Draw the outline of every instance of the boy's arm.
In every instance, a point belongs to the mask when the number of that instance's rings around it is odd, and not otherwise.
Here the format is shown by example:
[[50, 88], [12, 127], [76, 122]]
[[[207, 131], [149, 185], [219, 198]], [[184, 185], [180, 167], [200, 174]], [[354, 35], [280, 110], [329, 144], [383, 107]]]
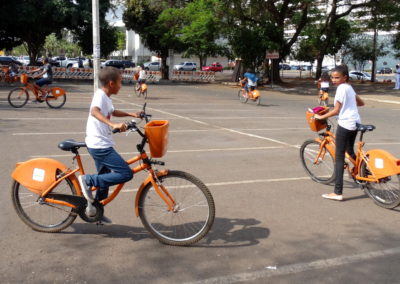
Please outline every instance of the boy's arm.
[[114, 110], [112, 114], [113, 116], [118, 117], [124, 117], [129, 116], [137, 118], [141, 118], [140, 117], [141, 112], [134, 113], [130, 113], [118, 110]]
[[91, 115], [100, 121], [108, 125], [114, 129], [118, 128], [122, 132], [126, 131], [126, 124], [124, 123], [114, 123], [112, 122], [106, 117], [101, 113], [100, 108], [96, 107], [92, 107], [90, 113]]

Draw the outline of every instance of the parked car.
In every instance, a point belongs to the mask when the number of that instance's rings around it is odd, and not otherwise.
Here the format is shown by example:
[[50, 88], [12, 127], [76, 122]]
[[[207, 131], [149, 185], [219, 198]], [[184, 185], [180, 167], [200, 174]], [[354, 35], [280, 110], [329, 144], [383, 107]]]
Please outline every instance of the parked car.
[[85, 68], [90, 67], [90, 64], [89, 59], [81, 58], [80, 57], [81, 61], [77, 57], [78, 61], [74, 63], [73, 63], [72, 67], [77, 68]]
[[124, 69], [125, 67], [122, 61], [120, 60], [108, 60], [103, 63], [102, 62], [102, 67], [114, 67], [120, 69]]
[[361, 71], [350, 71], [349, 74], [349, 79], [352, 80], [371, 80], [371, 75], [369, 73]]
[[136, 66], [137, 65], [133, 62], [129, 60], [123, 60], [122, 62], [125, 68], [132, 68]]
[[223, 66], [219, 63], [212, 63], [212, 64], [208, 66], [204, 66], [202, 67], [202, 71], [207, 71], [222, 72], [223, 70]]
[[152, 61], [154, 62], [147, 62], [142, 65], [144, 65], [144, 69], [150, 71], [160, 71], [161, 66], [160, 62], [156, 61]]
[[175, 70], [184, 71], [196, 71], [197, 66], [196, 63], [192, 62], [184, 62], [179, 64], [173, 66], [174, 71]]
[[0, 65], [7, 65], [7, 66], [11, 64], [12, 63], [17, 64], [15, 65], [21, 66], [22, 64], [22, 63], [10, 56], [0, 56]]
[[388, 67], [383, 67], [377, 70], [377, 74], [389, 74], [393, 73], [392, 69]]
[[28, 56], [21, 56], [17, 59], [20, 63], [21, 61], [21, 64], [25, 66], [29, 65], [30, 61], [30, 57]]
[[74, 65], [73, 64], [78, 62], [78, 58], [68, 58], [64, 56], [60, 56], [56, 57], [51, 58], [55, 61], [59, 62], [59, 66], [62, 67], [70, 68]]
[[[52, 59], [53, 58], [48, 58], [50, 65], [54, 67], [60, 67], [60, 62]], [[31, 66], [43, 66], [42, 58], [39, 58], [34, 65]]]
[[289, 64], [281, 63], [283, 64], [279, 64], [279, 69], [282, 70], [291, 70], [291, 66]]

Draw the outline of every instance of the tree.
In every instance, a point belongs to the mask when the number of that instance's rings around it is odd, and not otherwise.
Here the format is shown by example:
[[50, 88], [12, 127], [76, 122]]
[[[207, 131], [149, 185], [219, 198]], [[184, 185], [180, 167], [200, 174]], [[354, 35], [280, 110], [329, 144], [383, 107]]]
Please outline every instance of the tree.
[[[258, 1], [236, 0], [221, 0], [224, 4], [223, 16], [227, 19], [228, 29], [228, 33], [236, 33], [231, 29], [236, 29], [240, 30], [239, 35], [241, 36], [234, 35], [230, 43], [233, 50], [240, 51], [245, 51], [246, 46], [262, 45], [263, 48], [274, 49], [278, 50], [280, 55], [279, 59], [272, 60], [272, 67], [273, 77], [275, 82], [281, 82], [279, 70], [279, 62], [284, 58], [290, 54], [292, 46], [297, 40], [301, 32], [308, 22], [308, 15], [314, 1], [308, 0], [284, 0], [280, 1], [272, 0]], [[250, 41], [236, 40], [241, 38], [245, 39], [248, 34], [246, 31], [250, 31], [251, 36]], [[292, 33], [285, 33], [288, 29], [292, 30]], [[236, 54], [240, 57], [244, 54]], [[264, 49], [264, 57], [265, 55], [266, 49]]]
[[184, 57], [196, 56], [199, 57], [200, 64], [200, 68], [206, 64], [207, 57], [221, 55], [226, 53], [226, 50], [223, 44], [216, 42], [220, 37], [220, 28], [221, 24], [218, 17], [216, 15], [216, 10], [219, 4], [219, 0], [196, 0], [190, 3], [189, 3], [183, 8], [172, 8], [164, 10], [160, 15], [157, 22], [170, 30], [166, 36], [173, 41], [182, 43], [180, 44], [185, 50], [183, 54]]
[[168, 73], [166, 67], [166, 62], [168, 57], [169, 49], [173, 49], [178, 52], [183, 51], [182, 47], [182, 43], [176, 40], [171, 31], [170, 28], [159, 22], [157, 20], [159, 16], [165, 9], [184, 6], [185, 2], [184, 0], [170, 0], [166, 1], [160, 0], [127, 0], [126, 5], [126, 9], [123, 16], [123, 20], [127, 29], [131, 29], [140, 35], [142, 41], [147, 48], [157, 54], [161, 59], [161, 71], [164, 79], [168, 79]]
[[35, 0], [28, 1], [20, 0], [15, 0], [11, 1], [2, 1], [0, 12], [0, 27], [1, 47], [9, 49], [22, 43], [26, 45], [31, 62], [35, 62], [47, 36], [52, 33], [58, 33], [69, 23], [71, 10], [73, 7], [73, 1]]

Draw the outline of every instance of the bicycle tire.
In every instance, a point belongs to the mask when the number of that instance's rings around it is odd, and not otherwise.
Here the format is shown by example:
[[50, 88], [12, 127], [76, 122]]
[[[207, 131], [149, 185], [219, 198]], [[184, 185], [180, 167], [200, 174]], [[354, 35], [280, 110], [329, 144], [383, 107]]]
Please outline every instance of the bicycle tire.
[[[364, 190], [371, 199], [379, 206], [384, 208], [391, 209], [396, 207], [400, 205], [400, 175], [394, 175], [380, 179], [379, 183], [371, 182], [366, 182], [364, 185]], [[360, 167], [360, 175], [363, 177], [367, 177], [370, 173], [367, 164], [362, 160]]]
[[243, 90], [239, 90], [238, 93], [239, 101], [243, 103], [246, 103], [248, 100], [248, 98], [244, 96], [244, 94]]
[[329, 184], [333, 182], [336, 178], [335, 167], [335, 162], [334, 158], [329, 151], [325, 148], [324, 158], [322, 160], [320, 157], [318, 165], [314, 163], [317, 154], [319, 153], [320, 143], [314, 140], [306, 140], [302, 145], [300, 149], [300, 157], [303, 166], [306, 171], [313, 180], [319, 183], [325, 184]]
[[203, 238], [210, 230], [214, 221], [215, 215], [215, 205], [211, 194], [205, 184], [191, 174], [180, 171], [169, 171], [167, 175], [159, 178], [160, 182], [165, 186], [168, 191], [177, 203], [176, 208], [178, 212], [167, 211], [165, 202], [159, 196], [156, 192], [151, 183], [144, 188], [139, 201], [139, 209], [141, 221], [146, 229], [157, 239], [162, 243], [174, 246], [187, 246], [197, 242]]
[[28, 102], [29, 96], [28, 92], [22, 87], [18, 87], [11, 90], [8, 95], [8, 101], [11, 106], [15, 108], [20, 108], [22, 107]]
[[259, 106], [261, 103], [261, 97], [260, 96], [255, 100], [257, 101], [255, 101], [257, 106]]
[[45, 98], [46, 103], [50, 108], [57, 109], [63, 107], [66, 102], [66, 94], [63, 94], [63, 95], [56, 97], [50, 96]]
[[140, 98], [141, 92], [141, 87], [138, 91], [138, 83], [136, 83], [136, 85], [134, 87], [134, 91], [138, 98], [139, 96]]
[[[36, 231], [50, 233], [58, 232], [68, 227], [73, 223], [77, 216], [73, 208], [59, 205], [51, 203], [41, 202], [38, 195], [34, 193], [16, 181], [14, 181], [12, 187], [11, 195], [14, 208], [17, 214], [24, 223]], [[58, 193], [76, 195], [75, 189], [69, 179], [65, 179], [53, 189], [51, 193]], [[45, 219], [49, 219], [49, 221], [45, 221]]]
[[146, 99], [147, 97], [147, 90], [146, 90], [142, 93], [144, 98]]

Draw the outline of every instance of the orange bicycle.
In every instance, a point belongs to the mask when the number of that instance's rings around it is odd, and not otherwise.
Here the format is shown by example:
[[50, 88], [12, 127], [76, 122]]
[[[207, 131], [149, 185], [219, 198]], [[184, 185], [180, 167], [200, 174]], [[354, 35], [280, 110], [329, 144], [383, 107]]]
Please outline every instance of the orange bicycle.
[[245, 82], [243, 82], [239, 77], [240, 88], [242, 88], [238, 91], [238, 95], [239, 99], [242, 103], [246, 103], [249, 99], [255, 102], [257, 104], [255, 105], [260, 105], [261, 101], [261, 98], [260, 93], [257, 89], [246, 91], [245, 88]]
[[[215, 217], [215, 207], [212, 195], [206, 185], [193, 175], [185, 172], [173, 170], [157, 170], [154, 165], [164, 165], [164, 162], [152, 159], [162, 157], [167, 151], [169, 121], [162, 120], [148, 121], [149, 116], [145, 112], [145, 103], [142, 116], [147, 121], [143, 133], [133, 120], [127, 123], [128, 129], [133, 132], [137, 132], [142, 138], [141, 142], [136, 146], [140, 154], [126, 161], [129, 165], [139, 162], [132, 170], [134, 174], [145, 170], [149, 174], [137, 190], [134, 206], [136, 216], [140, 217], [144, 226], [156, 239], [165, 244], [179, 246], [186, 246], [199, 241], [209, 232]], [[85, 173], [78, 150], [87, 145], [83, 142], [79, 142], [69, 139], [59, 143], [58, 147], [65, 151], [71, 151], [74, 155], [72, 162], [78, 164], [73, 170], [58, 161], [47, 158], [32, 159], [18, 164], [12, 174], [14, 181], [12, 187], [12, 200], [15, 210], [22, 221], [34, 230], [42, 232], [59, 232], [72, 224], [78, 215], [86, 222], [98, 222], [102, 217], [104, 211], [103, 207], [112, 201], [121, 191], [124, 184], [117, 185], [109, 197], [99, 202], [95, 201], [96, 215], [91, 217], [86, 214], [87, 201], [83, 196], [76, 174], [82, 175]], [[151, 159], [147, 154], [144, 148], [148, 142], [150, 149]]]
[[11, 72], [9, 67], [7, 66], [3, 66], [2, 69], [3, 74], [2, 79], [5, 82], [9, 84], [11, 84], [18, 81], [19, 78], [17, 74], [13, 75], [11, 75]]
[[35, 97], [37, 102], [45, 102], [51, 108], [61, 108], [65, 104], [66, 100], [66, 95], [65, 90], [59, 87], [55, 87], [49, 88], [44, 87], [40, 88], [40, 87], [31, 82], [33, 80], [26, 74], [20, 74], [20, 81], [24, 86], [15, 88], [10, 91], [8, 97], [8, 101], [10, 105], [16, 108], [20, 108], [24, 106], [28, 102], [30, 93], [32, 93]]
[[135, 89], [135, 93], [138, 97], [143, 96], [146, 100], [147, 96], [147, 91], [148, 87], [146, 83], [142, 82], [144, 83], [138, 84], [140, 83], [136, 83]]
[[[397, 207], [400, 203], [400, 161], [389, 153], [383, 150], [377, 149], [370, 150], [366, 152], [363, 149], [365, 142], [363, 142], [363, 137], [366, 132], [375, 130], [375, 126], [371, 125], [363, 125], [359, 124], [357, 129], [360, 133], [355, 160], [346, 153], [346, 158], [349, 162], [345, 162], [345, 167], [352, 178], [367, 194], [378, 205], [385, 208], [392, 208]], [[331, 131], [331, 124], [326, 120], [316, 120], [313, 113], [308, 111], [306, 114], [307, 120], [311, 130], [317, 132], [323, 130], [317, 138], [305, 141], [300, 148], [300, 157], [303, 167], [313, 180], [320, 183], [327, 184], [334, 182], [336, 176], [334, 162], [335, 164], [335, 135]], [[325, 108], [317, 114], [323, 114], [327, 112], [329, 108]]]

